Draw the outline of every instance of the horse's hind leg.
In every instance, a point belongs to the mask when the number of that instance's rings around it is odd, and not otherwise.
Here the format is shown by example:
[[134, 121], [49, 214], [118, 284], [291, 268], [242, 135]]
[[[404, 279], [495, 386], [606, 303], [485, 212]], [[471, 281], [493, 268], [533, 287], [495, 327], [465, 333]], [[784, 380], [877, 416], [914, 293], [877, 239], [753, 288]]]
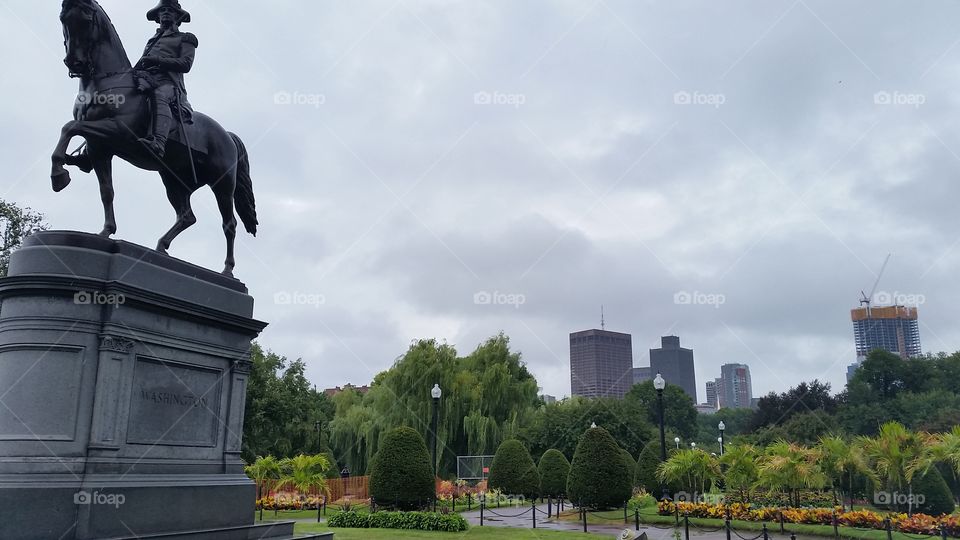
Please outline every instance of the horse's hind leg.
[[173, 227], [158, 241], [157, 251], [166, 254], [173, 240], [181, 233], [197, 222], [190, 203], [191, 192], [186, 188], [176, 176], [171, 173], [161, 173], [166, 188], [168, 199], [177, 214], [177, 219]]
[[99, 236], [109, 237], [116, 233], [117, 227], [114, 209], [114, 193], [112, 173], [112, 162], [113, 156], [107, 155], [91, 154], [91, 160], [99, 182], [101, 198], [104, 209], [104, 227]]
[[235, 256], [234, 252], [237, 224], [235, 213], [234, 199], [236, 186], [236, 175], [235, 170], [231, 170], [227, 175], [215, 184], [211, 186], [214, 192], [223, 221], [223, 229], [226, 240], [227, 250], [223, 274], [232, 277], [235, 266]]

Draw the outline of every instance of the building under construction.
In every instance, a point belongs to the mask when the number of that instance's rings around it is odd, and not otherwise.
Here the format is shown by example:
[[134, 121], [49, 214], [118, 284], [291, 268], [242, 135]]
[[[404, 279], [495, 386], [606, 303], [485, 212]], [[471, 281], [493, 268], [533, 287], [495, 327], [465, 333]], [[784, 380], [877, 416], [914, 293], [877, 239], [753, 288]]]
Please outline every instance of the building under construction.
[[918, 309], [914, 307], [897, 306], [883, 307], [873, 307], [867, 306], [851, 310], [854, 327], [857, 359], [862, 362], [870, 352], [880, 349], [897, 354], [904, 360], [922, 355], [918, 321]]

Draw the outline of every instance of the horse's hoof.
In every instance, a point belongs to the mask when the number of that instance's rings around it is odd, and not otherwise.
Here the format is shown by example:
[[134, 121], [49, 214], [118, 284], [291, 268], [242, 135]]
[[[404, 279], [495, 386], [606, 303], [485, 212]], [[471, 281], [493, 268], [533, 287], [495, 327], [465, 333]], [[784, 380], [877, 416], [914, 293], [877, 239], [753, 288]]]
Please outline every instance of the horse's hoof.
[[223, 270], [222, 275], [223, 275], [230, 278], [234, 278], [233, 268], [232, 268], [228, 266]]
[[156, 251], [161, 254], [165, 255], [169, 255], [168, 254], [167, 248], [163, 247], [163, 246], [158, 244], [157, 248], [156, 246]]
[[105, 228], [98, 235], [104, 238], [110, 238], [116, 232], [115, 229]]
[[71, 182], [71, 178], [69, 172], [65, 170], [56, 173], [51, 176], [53, 190], [56, 192], [60, 192], [68, 186]]

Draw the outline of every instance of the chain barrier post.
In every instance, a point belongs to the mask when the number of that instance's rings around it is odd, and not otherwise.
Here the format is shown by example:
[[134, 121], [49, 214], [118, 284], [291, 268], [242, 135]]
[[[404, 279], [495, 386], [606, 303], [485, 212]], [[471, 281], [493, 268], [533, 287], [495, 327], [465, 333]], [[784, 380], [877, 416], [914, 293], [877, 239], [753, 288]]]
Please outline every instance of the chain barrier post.
[[730, 517], [729, 510], [728, 510], [726, 519], [725, 520], [726, 540], [731, 540], [731, 522]]
[[583, 527], [584, 533], [588, 533], [587, 526], [587, 516], [585, 507], [583, 506], [583, 502], [581, 498], [580, 505], [580, 509], [582, 517]]
[[947, 529], [945, 524], [941, 523], [940, 528], [941, 539], [943, 540], [947, 540], [948, 538], [948, 534]]
[[779, 512], [779, 518], [780, 532], [781, 534], [785, 534], [785, 529], [784, 518], [782, 509], [780, 509]]
[[685, 539], [690, 540], [689, 521], [689, 516], [685, 512], [684, 517]]
[[635, 530], [637, 531], [641, 530], [640, 529], [640, 528], [639, 508], [635, 509]]
[[484, 496], [480, 498], [480, 526], [483, 527], [484, 523], [484, 514], [486, 495], [485, 497], [485, 493]]
[[625, 525], [629, 523], [628, 518], [628, 502], [624, 502], [624, 523]]
[[891, 519], [888, 517], [885, 521], [885, 526], [888, 540], [893, 540]]
[[839, 540], [840, 536], [838, 526], [839, 528], [839, 524], [836, 512], [834, 509], [832, 517], [832, 522], [834, 531], [834, 535], [835, 539]]
[[532, 503], [532, 511], [533, 529], [537, 529], [536, 514], [537, 510], [536, 503], [536, 499], [534, 499]]
[[797, 533], [793, 532], [791, 534], [791, 540], [796, 540], [796, 534]]
[[769, 540], [769, 533], [768, 528], [766, 523], [764, 521], [762, 529], [762, 535], [764, 540]]

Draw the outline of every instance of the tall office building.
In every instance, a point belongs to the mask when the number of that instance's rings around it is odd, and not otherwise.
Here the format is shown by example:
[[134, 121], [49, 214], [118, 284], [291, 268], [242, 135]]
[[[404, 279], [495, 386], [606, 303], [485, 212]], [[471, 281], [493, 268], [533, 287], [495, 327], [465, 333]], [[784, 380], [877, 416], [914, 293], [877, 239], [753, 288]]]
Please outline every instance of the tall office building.
[[719, 409], [719, 398], [717, 390], [717, 381], [716, 380], [712, 381], [706, 381], [706, 404], [710, 406], [714, 409]]
[[680, 338], [675, 336], [662, 337], [661, 349], [650, 349], [651, 374], [660, 373], [667, 383], [679, 386], [693, 399], [694, 403], [698, 403], [697, 398], [696, 381], [693, 350], [682, 348], [680, 344]]
[[633, 385], [644, 383], [642, 382], [653, 380], [654, 376], [651, 372], [651, 367], [633, 367]]
[[721, 374], [723, 397], [721, 401], [726, 408], [750, 408], [753, 399], [752, 390], [752, 384], [749, 366], [742, 364], [726, 364], [721, 367]]
[[884, 350], [898, 355], [905, 360], [922, 355], [919, 332], [918, 311], [915, 307], [892, 306], [888, 307], [864, 307], [851, 310], [851, 316], [854, 327], [857, 360], [865, 359], [869, 353], [875, 350]]
[[570, 358], [572, 395], [592, 398], [603, 397], [623, 398], [633, 385], [633, 360], [631, 335], [603, 330], [594, 329], [570, 334]]

